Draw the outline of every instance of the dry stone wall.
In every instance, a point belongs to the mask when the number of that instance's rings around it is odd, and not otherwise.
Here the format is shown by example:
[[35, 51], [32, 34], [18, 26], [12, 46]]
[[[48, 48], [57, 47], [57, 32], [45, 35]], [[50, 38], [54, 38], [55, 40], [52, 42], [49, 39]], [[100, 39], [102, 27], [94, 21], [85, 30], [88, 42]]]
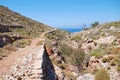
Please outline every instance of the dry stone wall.
[[34, 52], [30, 52], [29, 55], [27, 55], [19, 59], [18, 58], [18, 63], [15, 63], [10, 71], [10, 73], [9, 74], [5, 74], [3, 78], [3, 80], [57, 80], [57, 77], [55, 73], [53, 65], [49, 58], [48, 54], [47, 54], [45, 46], [41, 45], [43, 46], [36, 47], [34, 51], [33, 49]]

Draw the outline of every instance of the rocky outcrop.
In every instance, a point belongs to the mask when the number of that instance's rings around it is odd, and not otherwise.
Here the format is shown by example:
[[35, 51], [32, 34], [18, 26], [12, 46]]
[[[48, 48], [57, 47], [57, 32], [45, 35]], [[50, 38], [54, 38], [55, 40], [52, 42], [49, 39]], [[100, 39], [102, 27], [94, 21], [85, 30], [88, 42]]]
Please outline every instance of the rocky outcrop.
[[10, 31], [8, 27], [6, 26], [0, 25], [0, 32], [3, 32], [1, 33], [5, 32], [9, 32]]
[[20, 39], [24, 39], [24, 37], [21, 37], [17, 35], [11, 36], [5, 35], [7, 34], [4, 34], [0, 35], [0, 47], [2, 47], [7, 44], [10, 43], [14, 42], [15, 41]]
[[109, 36], [107, 37], [101, 38], [95, 41], [96, 43], [101, 44], [110, 44], [117, 38], [113, 36]]
[[78, 77], [77, 76], [77, 80], [95, 80], [95, 76], [89, 73], [82, 75]]
[[19, 29], [24, 27], [20, 26], [14, 26], [2, 25], [0, 23], [0, 32], [3, 33], [7, 32], [11, 32], [10, 28], [11, 29], [17, 29], [15, 28]]
[[6, 44], [8, 43], [12, 43], [13, 42], [12, 38], [6, 35], [0, 35], [0, 47], [2, 47]]

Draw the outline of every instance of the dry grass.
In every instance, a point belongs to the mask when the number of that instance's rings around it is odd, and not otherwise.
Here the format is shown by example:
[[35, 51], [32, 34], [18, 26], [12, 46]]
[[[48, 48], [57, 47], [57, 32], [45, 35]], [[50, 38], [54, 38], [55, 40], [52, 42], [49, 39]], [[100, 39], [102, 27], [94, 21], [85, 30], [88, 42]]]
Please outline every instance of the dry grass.
[[5, 56], [6, 58], [8, 53], [9, 55], [11, 52], [2, 48], [0, 48], [0, 60], [2, 60]]
[[31, 44], [31, 40], [23, 39], [19, 40], [18, 40], [14, 42], [13, 43], [14, 46], [20, 48], [25, 48], [25, 47], [30, 45]]
[[43, 44], [43, 41], [40, 40], [36, 45], [38, 46]]
[[76, 78], [71, 72], [67, 70], [63, 70], [64, 74], [71, 80], [76, 80]]
[[9, 51], [16, 51], [16, 49], [12, 46], [7, 45], [2, 48]]
[[101, 69], [97, 71], [95, 75], [95, 80], [110, 80], [110, 78], [108, 73], [105, 69]]
[[111, 52], [111, 54], [120, 54], [120, 47], [115, 47], [117, 48], [113, 48]]

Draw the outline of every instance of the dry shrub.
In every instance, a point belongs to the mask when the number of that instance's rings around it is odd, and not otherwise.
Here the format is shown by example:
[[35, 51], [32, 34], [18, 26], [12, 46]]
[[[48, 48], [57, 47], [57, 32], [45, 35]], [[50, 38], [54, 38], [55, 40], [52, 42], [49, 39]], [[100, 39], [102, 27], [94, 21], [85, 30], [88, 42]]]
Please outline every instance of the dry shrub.
[[40, 40], [36, 45], [38, 46], [43, 44], [43, 41]]
[[25, 47], [30, 45], [31, 44], [31, 40], [25, 39], [20, 39], [22, 40], [18, 40], [14, 42], [13, 43], [14, 46], [20, 48], [25, 48]]
[[110, 80], [109, 74], [108, 74], [107, 70], [103, 69], [101, 69], [97, 71], [95, 75], [95, 80]]
[[111, 54], [120, 54], [120, 47], [115, 47], [117, 48], [113, 48], [111, 52]]
[[7, 45], [3, 47], [3, 49], [11, 51], [16, 51], [16, 49], [14, 47]]
[[115, 58], [114, 56], [108, 56], [109, 58], [109, 60], [111, 60]]

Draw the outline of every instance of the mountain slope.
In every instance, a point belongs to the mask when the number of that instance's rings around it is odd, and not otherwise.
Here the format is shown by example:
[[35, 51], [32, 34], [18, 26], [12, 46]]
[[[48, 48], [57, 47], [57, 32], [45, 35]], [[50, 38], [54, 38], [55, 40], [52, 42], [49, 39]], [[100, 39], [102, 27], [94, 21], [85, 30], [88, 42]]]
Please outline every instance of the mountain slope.
[[7, 56], [8, 53], [11, 53], [11, 51], [15, 51], [19, 48], [23, 48], [30, 45], [32, 40], [32, 38], [41, 37], [39, 36], [43, 34], [41, 33], [43, 33], [50, 30], [55, 29], [51, 27], [39, 22], [33, 20], [24, 16], [20, 15], [20, 14], [15, 12], [11, 10], [6, 7], [0, 5], [0, 60], [4, 58], [3, 57]]
[[[82, 32], [75, 33], [71, 35], [71, 40], [77, 44], [76, 46], [78, 46], [75, 48], [82, 49], [83, 49], [85, 53], [84, 64], [84, 70], [86, 74], [85, 73], [83, 77], [81, 74], [78, 78], [78, 80], [80, 80], [86, 76], [88, 77], [88, 80], [92, 77], [92, 80], [96, 79], [94, 80], [119, 80], [120, 78], [119, 74], [120, 70], [120, 21], [116, 21], [118, 22], [112, 22], [104, 24], [89, 28], [86, 30], [80, 31]], [[88, 74], [91, 73], [92, 75]]]
[[[10, 27], [9, 27], [11, 32], [14, 34], [21, 35], [22, 36], [26, 35], [24, 36], [34, 36], [38, 35], [38, 34], [48, 30], [53, 28], [42, 23], [38, 22], [26, 17], [21, 15], [18, 13], [12, 11], [6, 7], [2, 6], [0, 6], [0, 24], [3, 25], [12, 26]], [[17, 27], [14, 27], [15, 26]]]

